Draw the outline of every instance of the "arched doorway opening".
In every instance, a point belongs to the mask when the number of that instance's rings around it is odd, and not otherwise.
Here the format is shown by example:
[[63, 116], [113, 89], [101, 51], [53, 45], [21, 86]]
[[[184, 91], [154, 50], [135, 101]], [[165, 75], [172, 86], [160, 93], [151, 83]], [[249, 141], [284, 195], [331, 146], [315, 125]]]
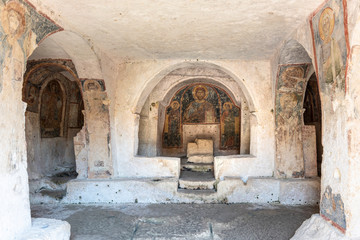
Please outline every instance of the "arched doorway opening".
[[305, 92], [303, 107], [305, 111], [303, 115], [304, 125], [314, 126], [315, 130], [316, 138], [316, 156], [317, 170], [317, 174], [320, 178], [321, 174], [322, 154], [323, 153], [322, 138], [322, 127], [321, 104], [319, 88], [317, 79], [315, 73], [313, 73], [307, 82], [307, 86]]

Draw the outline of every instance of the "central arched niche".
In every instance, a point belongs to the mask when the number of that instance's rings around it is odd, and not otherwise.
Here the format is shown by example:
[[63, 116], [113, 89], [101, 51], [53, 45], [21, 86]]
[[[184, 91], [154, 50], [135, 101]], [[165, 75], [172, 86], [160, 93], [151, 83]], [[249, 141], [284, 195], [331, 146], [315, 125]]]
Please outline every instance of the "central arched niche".
[[[152, 90], [148, 96], [140, 112], [138, 139], [138, 155], [151, 157], [156, 156], [166, 156], [181, 157], [186, 155], [186, 146], [189, 141], [193, 141], [197, 138], [212, 138], [214, 141], [214, 155], [250, 154], [250, 111], [248, 102], [239, 84], [233, 78], [223, 71], [219, 69], [202, 66], [190, 66], [176, 69], [164, 76]], [[191, 117], [192, 108], [196, 108], [194, 95], [199, 86], [205, 87], [204, 94], [205, 100], [211, 104], [206, 104], [207, 111], [202, 111], [203, 116]], [[225, 112], [224, 104], [231, 111]], [[174, 132], [169, 131], [169, 128], [175, 129]], [[179, 108], [177, 108], [176, 100], [179, 104]], [[179, 117], [180, 124], [176, 122]], [[238, 134], [232, 134], [238, 130]], [[177, 137], [175, 131], [179, 132]], [[227, 121], [232, 118], [234, 121]], [[208, 113], [208, 117], [204, 116]], [[194, 103], [191, 108], [191, 103]]]

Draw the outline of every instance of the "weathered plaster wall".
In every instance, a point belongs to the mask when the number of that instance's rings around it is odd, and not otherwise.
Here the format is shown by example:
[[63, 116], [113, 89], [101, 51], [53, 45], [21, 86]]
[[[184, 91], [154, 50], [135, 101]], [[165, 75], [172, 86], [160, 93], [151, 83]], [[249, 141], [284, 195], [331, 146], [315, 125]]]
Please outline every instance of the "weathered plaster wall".
[[348, 117], [347, 130], [347, 139], [348, 143], [347, 147], [348, 153], [348, 159], [347, 164], [349, 165], [346, 173], [344, 170], [344, 174], [347, 175], [347, 181], [346, 186], [342, 187], [347, 190], [343, 195], [343, 199], [345, 206], [345, 211], [347, 223], [347, 232], [350, 237], [360, 237], [360, 208], [359, 204], [360, 198], [360, 178], [359, 174], [360, 164], [359, 160], [360, 158], [360, 135], [359, 137], [360, 129], [359, 130], [360, 122], [359, 116], [360, 108], [359, 110], [360, 104], [359, 100], [360, 90], [359, 80], [360, 76], [360, 45], [353, 45], [351, 51], [351, 55], [349, 63], [348, 80], [348, 87], [347, 104], [349, 119]]
[[[359, 189], [360, 178], [358, 172], [360, 168], [357, 160], [359, 151], [358, 120], [357, 97], [359, 93], [358, 89], [359, 69], [359, 52], [357, 44], [359, 44], [359, 24], [360, 20], [358, 16], [360, 5], [359, 1], [327, 1], [310, 17], [313, 21], [312, 29], [309, 21], [295, 32], [293, 37], [302, 44], [312, 59], [313, 66], [317, 70], [317, 74], [320, 90], [322, 114], [322, 142], [324, 149], [323, 154], [321, 186], [321, 196], [320, 213], [322, 217], [329, 221], [349, 237], [360, 237], [359, 225], [360, 211], [358, 204], [360, 198]], [[319, 16], [326, 7], [331, 7], [335, 11], [334, 30], [335, 34], [328, 40], [319, 34]], [[340, 62], [339, 68], [335, 67], [335, 72], [332, 72], [333, 78], [329, 77], [327, 56], [324, 52], [328, 46], [326, 44], [334, 41], [331, 54], [334, 66]], [[346, 46], [347, 37], [349, 37], [349, 47]], [[311, 34], [314, 30], [314, 41]], [[350, 54], [347, 61], [346, 54]], [[321, 65], [316, 68], [316, 64]]]
[[[120, 63], [117, 80], [113, 82], [107, 87], [117, 90], [111, 93], [109, 97], [113, 106], [110, 107], [110, 115], [113, 120], [112, 135], [112, 152], [114, 164], [116, 164], [115, 172], [115, 176], [120, 177], [127, 177], [134, 176], [135, 169], [132, 163], [134, 157], [137, 153], [138, 147], [138, 137], [140, 113], [143, 106], [152, 90], [161, 79], [170, 72], [175, 69], [187, 66], [204, 66], [222, 69], [235, 79], [242, 89], [246, 98], [252, 100], [249, 108], [252, 115], [251, 117], [254, 124], [251, 130], [251, 134], [250, 153], [256, 156], [262, 166], [268, 169], [264, 175], [271, 176], [273, 172], [274, 155], [273, 150], [274, 143], [273, 139], [274, 129], [274, 123], [272, 110], [271, 91], [270, 68], [269, 62], [263, 61], [256, 62], [228, 61], [199, 62], [195, 61], [164, 60], [148, 60], [150, 61], [128, 62]], [[141, 163], [137, 167], [142, 168]]]
[[0, 144], [2, 148], [0, 152], [0, 194], [2, 198], [0, 209], [1, 238], [6, 239], [14, 239], [30, 227], [31, 223], [30, 214], [28, 182], [28, 178], [26, 170], [27, 165], [26, 156], [25, 127], [25, 116], [24, 116], [26, 104], [21, 101], [22, 97], [22, 83], [26, 59], [36, 47], [40, 40], [50, 33], [60, 29], [58, 27], [26, 4], [12, 1], [0, 1], [0, 8], [1, 19], [0, 26], [0, 40], [1, 40], [0, 53]]

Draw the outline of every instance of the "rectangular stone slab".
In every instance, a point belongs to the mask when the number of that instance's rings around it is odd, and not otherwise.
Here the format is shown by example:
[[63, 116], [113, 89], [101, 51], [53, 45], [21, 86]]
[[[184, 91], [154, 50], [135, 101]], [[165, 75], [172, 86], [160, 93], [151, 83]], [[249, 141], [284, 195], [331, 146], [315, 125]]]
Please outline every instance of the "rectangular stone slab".
[[209, 155], [213, 156], [213, 140], [209, 139], [196, 139], [194, 143], [188, 143], [187, 148], [187, 157], [189, 157], [197, 155]]
[[316, 133], [315, 126], [313, 125], [306, 125], [302, 127], [303, 147], [304, 159], [305, 177], [313, 177], [317, 176], [317, 159], [316, 138]]

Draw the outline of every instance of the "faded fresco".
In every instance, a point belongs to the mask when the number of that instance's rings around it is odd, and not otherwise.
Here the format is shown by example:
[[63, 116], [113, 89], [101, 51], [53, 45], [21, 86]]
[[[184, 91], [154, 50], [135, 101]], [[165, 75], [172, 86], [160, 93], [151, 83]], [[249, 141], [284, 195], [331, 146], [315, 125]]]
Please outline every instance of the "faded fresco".
[[169, 106], [166, 109], [163, 137], [163, 147], [168, 148], [181, 148], [183, 144], [182, 141], [182, 128], [183, 124], [190, 124], [194, 125], [199, 124], [220, 124], [221, 128], [220, 139], [220, 149], [226, 150], [229, 149], [238, 149], [240, 145], [240, 108], [235, 105], [233, 101], [225, 91], [215, 86], [206, 84], [192, 84], [178, 91], [172, 99]]
[[53, 80], [48, 83], [43, 92], [41, 97], [40, 118], [41, 137], [44, 138], [54, 137], [58, 137], [62, 136], [63, 123], [63, 119], [64, 95], [60, 85], [58, 81]]
[[333, 224], [336, 224], [343, 232], [346, 228], [346, 221], [344, 205], [340, 194], [336, 194], [332, 193], [332, 188], [329, 186], [327, 186], [323, 194], [321, 201], [320, 207], [320, 211], [321, 215], [329, 220], [333, 221]]
[[50, 33], [58, 31], [62, 29], [51, 21], [38, 13], [24, 1], [8, 1], [0, 1], [1, 16], [0, 29], [0, 41], [2, 45], [0, 49], [0, 94], [3, 87], [3, 75], [10, 76], [11, 80], [16, 81], [22, 81], [22, 75], [25, 69], [26, 58], [28, 57], [36, 44], [37, 44]]
[[83, 90], [84, 91], [105, 91], [105, 84], [103, 80], [85, 79], [84, 78], [81, 82]]
[[303, 155], [301, 134], [302, 132], [302, 107], [303, 95], [305, 90], [306, 80], [306, 76], [309, 65], [307, 64], [294, 64], [290, 65], [283, 65], [279, 66], [277, 86], [276, 87], [276, 109], [275, 113], [276, 133], [276, 155], [277, 165], [276, 173], [277, 177], [283, 177], [285, 178], [292, 177], [296, 178], [303, 177], [304, 173]]
[[346, 62], [349, 49], [348, 48], [348, 38], [346, 33], [345, 12], [343, 0], [333, 0], [326, 3], [322, 9], [315, 13], [311, 20], [313, 33], [314, 49], [316, 58], [317, 72], [320, 83], [325, 83], [331, 86], [333, 90], [338, 89], [345, 90], [345, 80]]

